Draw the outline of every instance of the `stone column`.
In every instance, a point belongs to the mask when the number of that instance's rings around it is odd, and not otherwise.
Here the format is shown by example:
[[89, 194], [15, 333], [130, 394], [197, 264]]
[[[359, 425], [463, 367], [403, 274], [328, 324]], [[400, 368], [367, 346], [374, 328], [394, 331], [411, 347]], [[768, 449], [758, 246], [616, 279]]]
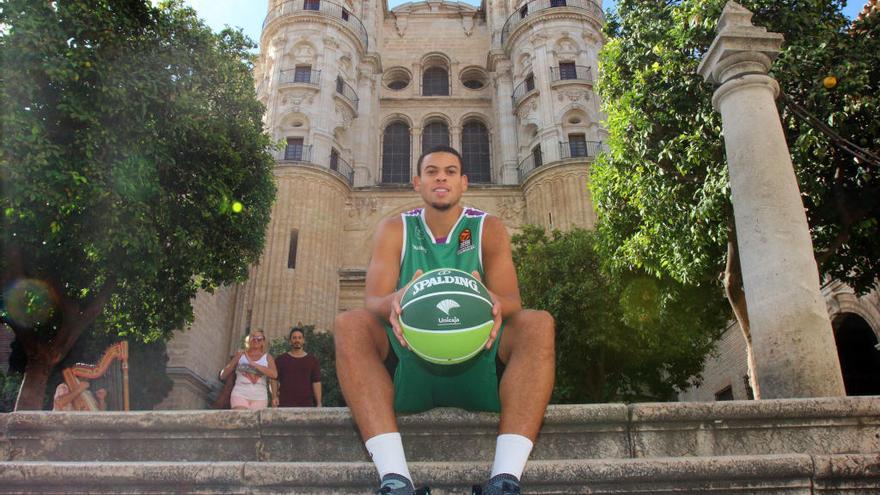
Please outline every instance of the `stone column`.
[[782, 44], [783, 36], [751, 25], [751, 12], [730, 0], [721, 15], [718, 35], [697, 70], [706, 80], [720, 85], [713, 95], [713, 106], [721, 113], [745, 291], [751, 330], [756, 375], [762, 398], [783, 398], [841, 396], [845, 394], [831, 323], [820, 290], [820, 282], [807, 220], [775, 101], [780, 86], [767, 73]]
[[[511, 99], [513, 91], [512, 66], [510, 62], [506, 60], [496, 62], [495, 72], [493, 80], [495, 93], [495, 101], [496, 123], [498, 131], [497, 151], [492, 157], [496, 163], [501, 163], [501, 170], [495, 176], [500, 184], [510, 185], [518, 183], [517, 166], [517, 140], [516, 133], [518, 124], [514, 114]], [[496, 57], [500, 58], [502, 55], [496, 53]]]

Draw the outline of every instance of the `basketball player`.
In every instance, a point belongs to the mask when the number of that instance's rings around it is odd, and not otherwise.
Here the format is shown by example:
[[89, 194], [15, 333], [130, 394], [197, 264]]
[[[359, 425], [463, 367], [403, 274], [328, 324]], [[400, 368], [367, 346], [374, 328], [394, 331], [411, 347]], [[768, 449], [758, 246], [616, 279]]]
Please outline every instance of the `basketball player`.
[[[486, 484], [474, 487], [474, 493], [508, 495], [520, 493], [519, 480], [541, 425], [554, 382], [554, 321], [547, 312], [522, 309], [509, 238], [501, 219], [459, 204], [468, 184], [460, 154], [451, 147], [437, 147], [419, 157], [413, 185], [424, 201], [424, 207], [382, 220], [374, 236], [374, 246], [366, 277], [365, 309], [338, 314], [335, 324], [338, 375], [343, 394], [381, 478], [380, 494], [415, 494], [394, 412], [417, 412], [444, 406], [501, 413], [494, 463]], [[484, 351], [469, 361], [455, 365], [434, 365], [417, 357], [407, 347], [399, 325], [400, 301], [407, 284], [420, 273], [435, 268], [454, 268], [477, 273], [492, 294], [495, 323]], [[399, 360], [393, 382], [383, 363], [392, 350]], [[496, 373], [496, 356], [506, 366], [500, 384]]]

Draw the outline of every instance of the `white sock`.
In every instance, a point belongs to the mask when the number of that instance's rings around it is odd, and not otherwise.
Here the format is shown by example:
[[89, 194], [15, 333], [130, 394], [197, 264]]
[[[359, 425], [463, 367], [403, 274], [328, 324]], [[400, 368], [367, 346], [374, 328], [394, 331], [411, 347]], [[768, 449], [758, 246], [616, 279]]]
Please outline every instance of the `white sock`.
[[379, 474], [380, 479], [390, 473], [395, 473], [405, 477], [412, 482], [412, 478], [407, 466], [401, 436], [398, 432], [392, 432], [372, 437], [365, 442], [365, 446], [370, 454]]
[[520, 479], [525, 466], [533, 446], [533, 442], [524, 436], [515, 434], [502, 434], [497, 437], [495, 457], [490, 477], [491, 478], [499, 474], [505, 473], [510, 474]]

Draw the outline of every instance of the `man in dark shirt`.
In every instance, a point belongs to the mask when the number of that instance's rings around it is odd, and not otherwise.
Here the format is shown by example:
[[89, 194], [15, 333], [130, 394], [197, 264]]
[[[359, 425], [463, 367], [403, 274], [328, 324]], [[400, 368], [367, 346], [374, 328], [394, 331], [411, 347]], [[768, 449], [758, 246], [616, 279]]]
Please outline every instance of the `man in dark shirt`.
[[277, 357], [275, 361], [278, 372], [278, 393], [273, 394], [273, 407], [322, 407], [321, 375], [319, 362], [316, 357], [305, 352], [304, 348], [305, 342], [304, 332], [301, 328], [295, 327], [290, 331], [289, 340], [292, 350]]

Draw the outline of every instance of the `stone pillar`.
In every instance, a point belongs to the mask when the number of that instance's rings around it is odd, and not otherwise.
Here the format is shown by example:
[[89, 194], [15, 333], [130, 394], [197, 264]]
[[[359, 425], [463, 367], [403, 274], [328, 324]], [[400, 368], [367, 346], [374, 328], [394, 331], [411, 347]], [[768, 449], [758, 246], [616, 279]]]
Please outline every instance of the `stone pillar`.
[[[518, 124], [514, 114], [511, 100], [513, 91], [512, 66], [508, 60], [497, 61], [493, 80], [495, 92], [494, 106], [496, 114], [496, 120], [498, 131], [498, 151], [492, 157], [500, 157], [501, 167], [500, 173], [495, 176], [500, 184], [509, 185], [518, 183], [517, 166], [517, 141], [516, 132]], [[500, 59], [500, 54], [495, 56]]]
[[751, 330], [756, 375], [762, 398], [783, 398], [843, 396], [845, 392], [830, 321], [820, 290], [820, 282], [807, 220], [775, 101], [780, 86], [767, 73], [782, 44], [783, 36], [751, 25], [751, 12], [729, 0], [721, 16], [718, 35], [697, 70], [706, 80], [720, 85], [713, 95], [713, 106], [721, 113], [745, 291]]

